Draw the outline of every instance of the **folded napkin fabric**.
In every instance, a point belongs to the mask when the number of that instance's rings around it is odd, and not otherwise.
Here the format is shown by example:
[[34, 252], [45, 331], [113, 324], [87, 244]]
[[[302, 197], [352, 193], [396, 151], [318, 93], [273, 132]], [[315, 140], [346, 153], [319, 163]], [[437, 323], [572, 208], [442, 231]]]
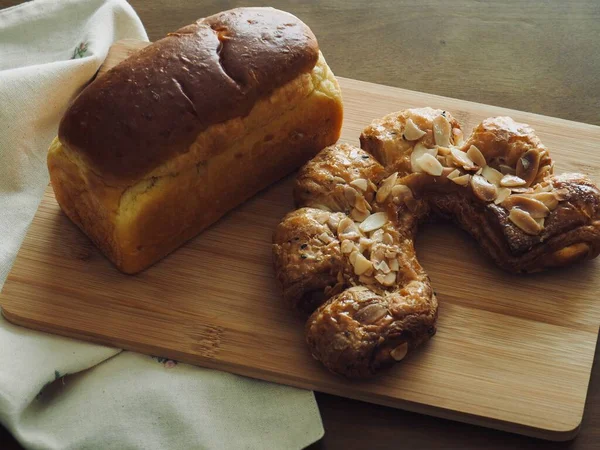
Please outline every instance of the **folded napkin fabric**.
[[[313, 393], [153, 357], [87, 343], [33, 331], [12, 325], [0, 316], [0, 422], [27, 448], [54, 449], [102, 449], [275, 448], [301, 448], [320, 438], [324, 432]], [[104, 59], [112, 42], [126, 38], [148, 40], [141, 22], [128, 3], [122, 0], [36, 0], [0, 11], [0, 288], [5, 280], [47, 184], [46, 151], [57, 130], [59, 120], [69, 102], [94, 75]], [[198, 17], [204, 15], [199, 5]]]

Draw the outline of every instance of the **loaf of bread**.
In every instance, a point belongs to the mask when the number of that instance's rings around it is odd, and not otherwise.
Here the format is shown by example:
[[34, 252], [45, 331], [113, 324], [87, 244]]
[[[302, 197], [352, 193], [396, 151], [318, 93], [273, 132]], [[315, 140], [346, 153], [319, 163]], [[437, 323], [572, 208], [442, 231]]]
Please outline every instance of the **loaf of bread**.
[[153, 264], [257, 192], [299, 167], [324, 147], [337, 141], [342, 123], [342, 102], [338, 84], [319, 50], [317, 40], [309, 28], [293, 15], [270, 8], [239, 8], [202, 19], [171, 34], [128, 58], [86, 87], [66, 111], [48, 155], [48, 165], [51, 181], [58, 203], [66, 214], [122, 272], [135, 273]]

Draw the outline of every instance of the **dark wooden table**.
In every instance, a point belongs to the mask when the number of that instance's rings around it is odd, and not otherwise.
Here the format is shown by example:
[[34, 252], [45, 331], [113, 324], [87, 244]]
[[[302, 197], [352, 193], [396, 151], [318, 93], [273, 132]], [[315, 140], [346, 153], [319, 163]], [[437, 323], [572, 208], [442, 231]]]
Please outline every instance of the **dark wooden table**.
[[[305, 2], [274, 0], [271, 5], [293, 13], [309, 24], [317, 36], [329, 64], [337, 75], [599, 125], [600, 121], [600, 4], [597, 0], [577, 1], [522, 0], [495, 2], [460, 0], [397, 1], [391, 0], [338, 0]], [[317, 449], [384, 448], [429, 449], [600, 449], [600, 352], [597, 352], [581, 432], [573, 442], [551, 443], [317, 393], [326, 432], [324, 439], [311, 447]], [[143, 22], [152, 41], [198, 18], [237, 6], [266, 5], [264, 1], [205, 0], [201, 1], [171, 0], [130, 0]], [[0, 447], [9, 449], [20, 448], [5, 430], [0, 429]], [[0, 0], [0, 8], [11, 6], [21, 1]]]

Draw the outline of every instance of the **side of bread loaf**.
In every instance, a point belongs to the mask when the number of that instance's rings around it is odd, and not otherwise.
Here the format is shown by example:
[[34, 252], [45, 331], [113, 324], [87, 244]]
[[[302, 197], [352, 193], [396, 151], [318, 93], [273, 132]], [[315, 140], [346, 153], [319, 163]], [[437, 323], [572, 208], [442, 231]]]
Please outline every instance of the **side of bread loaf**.
[[[119, 269], [127, 273], [135, 273], [149, 266], [213, 223], [228, 211], [270, 184], [294, 170], [324, 147], [338, 140], [342, 118], [342, 105], [339, 87], [321, 54], [310, 30], [294, 16], [269, 8], [241, 8], [204, 19], [173, 34], [117, 66], [84, 90], [65, 114], [59, 132], [49, 151], [48, 164], [52, 183], [58, 203], [70, 219], [81, 228]], [[188, 79], [180, 71], [210, 71], [214, 62], [222, 73]], [[173, 53], [194, 63], [175, 67], [165, 55]], [[178, 52], [174, 50], [178, 39], [187, 40]], [[146, 70], [153, 61], [158, 61], [150, 75]], [[160, 63], [166, 57], [170, 64]]]

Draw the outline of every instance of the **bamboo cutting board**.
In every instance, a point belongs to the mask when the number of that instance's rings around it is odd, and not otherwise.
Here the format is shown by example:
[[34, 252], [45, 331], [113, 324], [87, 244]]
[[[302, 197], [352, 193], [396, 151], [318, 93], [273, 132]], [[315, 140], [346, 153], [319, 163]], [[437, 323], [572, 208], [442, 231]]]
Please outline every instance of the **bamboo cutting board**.
[[[0, 296], [1, 311], [9, 321], [32, 328], [115, 346], [253, 377], [552, 440], [565, 440], [575, 436], [581, 421], [600, 322], [600, 259], [564, 270], [530, 276], [512, 276], [502, 272], [483, 257], [469, 237], [448, 225], [427, 226], [422, 230], [416, 247], [421, 261], [430, 275], [440, 303], [439, 332], [429, 343], [400, 364], [371, 381], [350, 382], [330, 374], [308, 354], [303, 335], [303, 319], [294, 315], [283, 303], [272, 271], [270, 242], [273, 229], [285, 213], [292, 209], [291, 176], [249, 201], [158, 264], [136, 276], [121, 275], [61, 212], [49, 186]], [[450, 110], [468, 130], [485, 117], [504, 114], [533, 125], [555, 159], [557, 171], [581, 171], [600, 181], [600, 127], [340, 78], [345, 104], [345, 121], [341, 140], [357, 144], [360, 132], [371, 120], [390, 112], [410, 107], [430, 106]], [[114, 45], [103, 69], [112, 66], [145, 43], [127, 42]]]

